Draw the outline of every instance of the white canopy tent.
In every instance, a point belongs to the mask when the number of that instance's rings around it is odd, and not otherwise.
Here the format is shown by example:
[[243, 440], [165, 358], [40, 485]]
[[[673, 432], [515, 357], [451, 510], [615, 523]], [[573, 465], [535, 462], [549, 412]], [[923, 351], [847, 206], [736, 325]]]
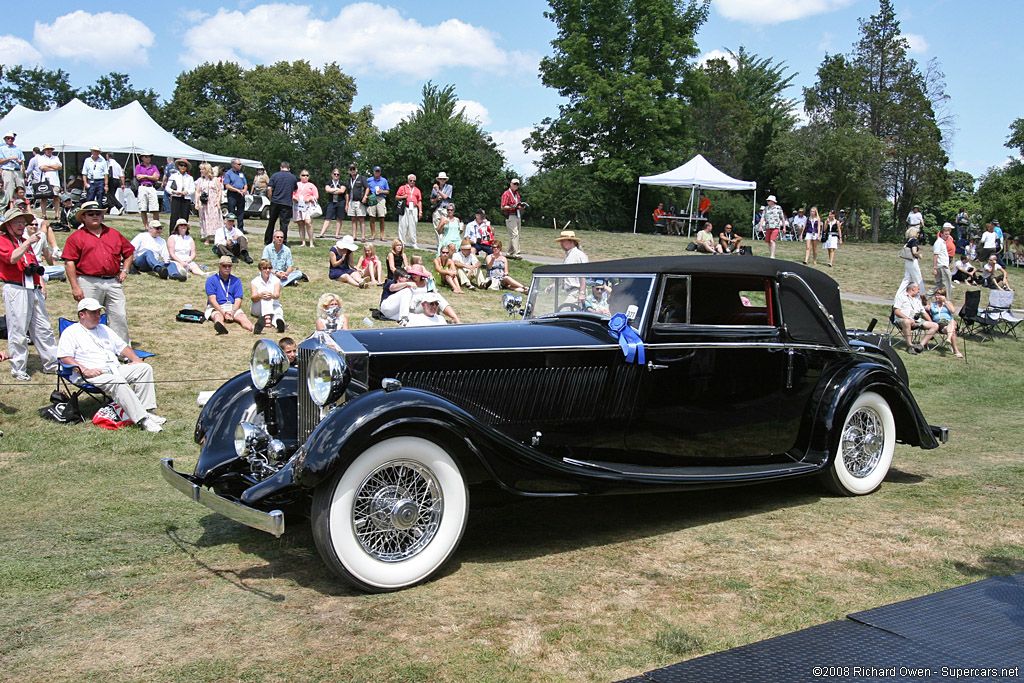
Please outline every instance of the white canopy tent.
[[[231, 163], [232, 157], [212, 154], [197, 149], [180, 141], [154, 121], [137, 100], [114, 110], [96, 110], [76, 98], [59, 108], [47, 111], [36, 111], [16, 104], [0, 121], [0, 131], [14, 130], [18, 135], [18, 144], [23, 151], [49, 143], [55, 145], [55, 153], [89, 152], [91, 147], [97, 146], [104, 152], [136, 156], [143, 151], [151, 152], [155, 157], [164, 156], [225, 164]], [[242, 158], [243, 165], [254, 167], [262, 165], [257, 161]]]
[[687, 215], [693, 217], [694, 192], [705, 189], [720, 190], [750, 190], [754, 192], [752, 218], [756, 213], [756, 182], [739, 180], [727, 175], [716, 168], [700, 154], [676, 169], [659, 174], [639, 177], [639, 181], [634, 223], [634, 234], [636, 232], [641, 184], [672, 187], [691, 188]]

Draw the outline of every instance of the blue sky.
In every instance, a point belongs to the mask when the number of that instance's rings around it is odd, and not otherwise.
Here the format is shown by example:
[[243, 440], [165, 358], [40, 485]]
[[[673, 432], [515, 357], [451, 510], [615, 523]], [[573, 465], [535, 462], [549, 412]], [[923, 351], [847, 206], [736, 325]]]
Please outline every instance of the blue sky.
[[[379, 127], [389, 128], [416, 105], [424, 81], [454, 85], [466, 108], [502, 145], [513, 167], [524, 174], [532, 170], [531, 157], [522, 152], [521, 140], [543, 117], [556, 115], [560, 97], [539, 83], [538, 59], [550, 53], [555, 27], [543, 14], [549, 5], [538, 0], [502, 4], [463, 0], [434, 3], [320, 2], [261, 3], [257, 0], [211, 0], [202, 4], [183, 0], [172, 3], [137, 3], [106, 11], [80, 10], [81, 3], [16, 3], [7, 8], [0, 34], [0, 63], [22, 63], [69, 71], [74, 85], [84, 87], [109, 70], [128, 72], [137, 87], [151, 87], [166, 99], [172, 94], [176, 75], [202, 62], [229, 59], [248, 65], [306, 58], [315, 65], [334, 60], [357, 81], [357, 106], [372, 105]], [[1024, 4], [1010, 0], [990, 0], [968, 4], [951, 0], [895, 0], [895, 7], [913, 55], [921, 64], [935, 57], [946, 77], [950, 113], [954, 118], [954, 134], [948, 146], [951, 166], [979, 175], [992, 165], [1004, 163], [1011, 152], [1003, 146], [1011, 121], [1024, 115], [1024, 95], [1019, 75], [1024, 62], [1024, 44], [1017, 35], [1024, 24]], [[702, 58], [744, 45], [750, 52], [782, 62], [796, 75], [791, 96], [798, 99], [801, 87], [810, 85], [825, 53], [848, 52], [858, 33], [858, 19], [878, 11], [878, 0], [714, 0], [709, 19], [697, 36]]]

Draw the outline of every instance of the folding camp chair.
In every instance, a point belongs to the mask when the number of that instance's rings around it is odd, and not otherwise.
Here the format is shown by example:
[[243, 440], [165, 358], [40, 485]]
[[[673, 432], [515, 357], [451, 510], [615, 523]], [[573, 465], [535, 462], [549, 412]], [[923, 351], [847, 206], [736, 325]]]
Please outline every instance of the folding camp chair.
[[989, 297], [989, 305], [982, 314], [988, 318], [995, 321], [996, 329], [1001, 328], [1001, 332], [1016, 339], [1015, 327], [1023, 320], [1014, 316], [1011, 309], [1014, 298], [1014, 290], [991, 290]]
[[[84, 393], [95, 399], [102, 401], [110, 400], [108, 396], [99, 388], [91, 384], [84, 377], [79, 377], [79, 382], [74, 380], [74, 367], [61, 362], [57, 374], [57, 392], [61, 393], [75, 401]], [[60, 316], [58, 320], [58, 338], [70, 326], [76, 322]], [[146, 358], [154, 356], [152, 352], [136, 350], [136, 354], [141, 358]], [[106, 324], [107, 318], [105, 313], [100, 318], [100, 324]]]
[[960, 329], [962, 336], [968, 334], [978, 334], [981, 338], [981, 342], [992, 339], [999, 321], [982, 314], [979, 310], [981, 290], [973, 290], [965, 292], [965, 302], [958, 314], [961, 321]]
[[[900, 344], [905, 345], [905, 340], [903, 334], [903, 329], [899, 323], [894, 311], [890, 309], [887, 329], [886, 333], [889, 339], [890, 346], [894, 348]], [[923, 329], [916, 325], [911, 331], [911, 344], [917, 344], [923, 336]]]

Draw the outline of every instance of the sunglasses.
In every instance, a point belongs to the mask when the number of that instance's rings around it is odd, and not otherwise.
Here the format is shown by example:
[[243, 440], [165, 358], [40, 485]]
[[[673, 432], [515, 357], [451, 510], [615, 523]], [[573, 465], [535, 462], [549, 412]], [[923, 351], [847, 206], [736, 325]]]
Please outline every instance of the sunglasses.
[[88, 211], [90, 212], [85, 212], [83, 215], [87, 217], [93, 217], [102, 216], [102, 213], [97, 211]]
[[300, 177], [309, 177], [309, 175], [307, 174], [300, 174]]

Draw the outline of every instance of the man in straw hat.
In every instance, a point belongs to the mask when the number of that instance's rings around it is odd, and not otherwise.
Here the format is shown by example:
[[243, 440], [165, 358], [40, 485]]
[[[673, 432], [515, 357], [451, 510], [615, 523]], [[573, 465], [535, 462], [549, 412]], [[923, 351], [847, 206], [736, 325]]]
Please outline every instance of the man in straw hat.
[[447, 214], [447, 207], [451, 202], [451, 198], [453, 194], [453, 188], [449, 181], [448, 175], [443, 171], [437, 174], [436, 181], [432, 187], [430, 197], [430, 206], [432, 214], [432, 221], [434, 229], [436, 230], [440, 222]]
[[96, 201], [89, 201], [82, 204], [75, 214], [75, 219], [83, 223], [82, 227], [69, 235], [62, 253], [67, 277], [74, 298], [77, 302], [88, 297], [98, 300], [107, 310], [109, 325], [120, 339], [129, 342], [125, 297], [122, 285], [128, 274], [136, 249], [118, 231], [102, 224], [103, 210]]
[[17, 133], [11, 129], [3, 135], [3, 145], [0, 145], [0, 178], [2, 178], [2, 188], [0, 188], [0, 208], [7, 207], [11, 200], [17, 187], [25, 187], [23, 174], [25, 164], [23, 152], [15, 144]]
[[44, 372], [55, 373], [57, 369], [56, 343], [46, 308], [46, 286], [42, 275], [43, 271], [33, 252], [33, 245], [44, 237], [42, 232], [37, 232], [27, 238], [23, 237], [28, 220], [35, 220], [35, 216], [18, 208], [13, 208], [4, 213], [0, 225], [0, 277], [3, 281], [2, 294], [5, 308], [8, 332], [8, 344], [11, 355], [11, 375], [18, 380], [27, 382], [30, 378], [26, 371], [28, 352], [26, 341], [30, 335], [44, 363]]
[[770, 258], [775, 258], [776, 243], [779, 238], [781, 230], [789, 224], [783, 210], [778, 205], [775, 195], [769, 195], [766, 201], [767, 205], [762, 215], [759, 226], [764, 232], [765, 238], [768, 244]]
[[47, 203], [52, 200], [54, 206], [55, 218], [59, 217], [59, 209], [58, 199], [61, 188], [61, 183], [59, 171], [63, 168], [59, 158], [54, 154], [55, 148], [52, 143], [45, 143], [42, 149], [42, 154], [39, 158], [38, 163], [42, 181], [46, 182], [50, 188], [49, 196], [37, 195], [40, 200], [43, 221], [47, 219]]
[[87, 190], [86, 201], [99, 203], [102, 207], [103, 199], [108, 189], [109, 168], [107, 162], [100, 154], [101, 150], [97, 145], [90, 148], [91, 156], [84, 161], [82, 169], [82, 179]]
[[160, 203], [156, 188], [159, 183], [161, 175], [158, 167], [152, 161], [152, 156], [150, 152], [144, 150], [140, 155], [140, 159], [134, 169], [134, 176], [138, 184], [138, 203], [143, 226], [148, 226], [151, 220], [159, 221]]
[[[123, 408], [129, 419], [148, 432], [160, 432], [165, 419], [153, 413], [157, 406], [152, 367], [140, 359], [133, 349], [110, 328], [100, 323], [103, 308], [97, 300], [87, 297], [78, 302], [78, 322], [65, 329], [61, 336], [57, 349], [61, 362], [74, 367], [75, 381], [86, 380], [109, 395]], [[129, 364], [121, 364], [118, 358], [122, 355], [129, 360]]]

